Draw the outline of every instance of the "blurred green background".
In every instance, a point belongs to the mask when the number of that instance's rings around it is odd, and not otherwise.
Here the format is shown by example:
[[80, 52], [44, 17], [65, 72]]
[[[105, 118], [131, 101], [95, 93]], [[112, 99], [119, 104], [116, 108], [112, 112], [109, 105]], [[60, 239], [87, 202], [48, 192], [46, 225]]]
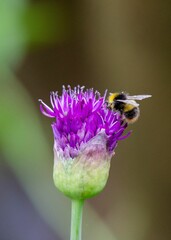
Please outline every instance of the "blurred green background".
[[53, 90], [60, 91], [63, 84], [74, 86], [78, 84], [97, 89], [103, 94], [106, 88], [110, 91], [125, 91], [131, 94], [153, 94], [152, 98], [141, 102], [141, 116], [138, 122], [128, 127], [134, 131], [128, 139], [120, 143], [112, 162], [109, 181], [104, 191], [99, 195], [87, 201], [84, 208], [83, 225], [83, 239], [114, 240], [171, 240], [171, 187], [170, 130], [171, 78], [170, 66], [171, 6], [170, 1], [116, 0], [110, 1], [102, 0], [64, 1], [40, 0], [0, 0], [0, 195], [0, 240], [69, 240], [70, 222], [70, 200], [55, 189], [52, 178], [53, 158], [53, 137], [50, 125], [51, 121], [40, 114], [38, 100], [40, 98], [49, 103], [49, 92]]

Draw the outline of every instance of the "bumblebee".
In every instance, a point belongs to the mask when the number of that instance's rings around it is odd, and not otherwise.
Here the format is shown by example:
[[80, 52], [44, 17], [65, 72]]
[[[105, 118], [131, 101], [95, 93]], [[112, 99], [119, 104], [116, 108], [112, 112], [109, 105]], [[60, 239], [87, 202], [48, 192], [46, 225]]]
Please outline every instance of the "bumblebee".
[[143, 99], [151, 97], [151, 95], [140, 95], [130, 96], [130, 95], [123, 92], [119, 93], [110, 93], [107, 103], [108, 108], [112, 110], [114, 109], [120, 112], [123, 117], [124, 120], [128, 123], [133, 123], [139, 119], [140, 113], [139, 104], [134, 100], [143, 100]]

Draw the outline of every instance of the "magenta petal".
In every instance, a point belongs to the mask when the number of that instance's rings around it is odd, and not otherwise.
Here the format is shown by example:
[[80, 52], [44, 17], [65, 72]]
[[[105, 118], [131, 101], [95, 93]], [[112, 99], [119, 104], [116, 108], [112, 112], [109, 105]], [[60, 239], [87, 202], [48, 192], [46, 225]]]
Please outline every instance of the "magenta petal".
[[123, 140], [130, 136], [132, 132], [133, 131], [129, 131], [126, 135], [122, 136], [119, 137], [118, 140]]
[[41, 102], [40, 107], [41, 112], [46, 116], [52, 118], [56, 117], [55, 116], [55, 114], [53, 110], [49, 107], [41, 100], [38, 100]]

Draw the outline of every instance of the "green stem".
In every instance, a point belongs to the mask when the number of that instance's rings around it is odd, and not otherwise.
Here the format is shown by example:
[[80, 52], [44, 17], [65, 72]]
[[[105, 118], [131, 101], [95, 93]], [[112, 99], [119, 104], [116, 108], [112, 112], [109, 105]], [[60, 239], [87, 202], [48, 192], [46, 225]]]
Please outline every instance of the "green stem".
[[81, 240], [81, 235], [82, 219], [82, 213], [83, 205], [84, 201], [82, 200], [77, 200], [73, 199], [72, 201], [72, 205], [71, 222], [71, 231], [70, 240]]

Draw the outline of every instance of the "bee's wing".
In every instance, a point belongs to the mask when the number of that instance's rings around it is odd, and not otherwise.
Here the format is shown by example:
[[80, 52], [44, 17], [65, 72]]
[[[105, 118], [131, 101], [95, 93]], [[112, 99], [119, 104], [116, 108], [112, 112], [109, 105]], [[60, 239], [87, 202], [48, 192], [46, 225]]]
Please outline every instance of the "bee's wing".
[[133, 100], [132, 100], [126, 99], [128, 100], [117, 100], [115, 101], [122, 102], [128, 104], [130, 104], [136, 107], [140, 106], [139, 105], [138, 103]]
[[148, 98], [153, 96], [151, 95], [137, 95], [131, 96], [127, 95], [127, 99], [130, 100], [142, 100]]

